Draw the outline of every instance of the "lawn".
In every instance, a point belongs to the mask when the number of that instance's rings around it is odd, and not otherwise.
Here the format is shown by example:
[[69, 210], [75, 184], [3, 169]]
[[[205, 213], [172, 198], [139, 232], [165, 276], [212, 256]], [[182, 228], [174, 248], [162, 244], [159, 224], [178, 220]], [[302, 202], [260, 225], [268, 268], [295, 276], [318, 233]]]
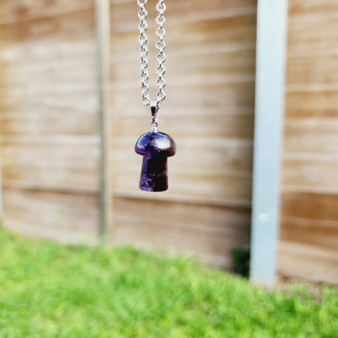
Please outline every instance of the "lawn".
[[260, 337], [338, 337], [338, 291], [334, 287], [322, 286], [322, 302], [314, 300], [305, 285], [294, 285], [282, 292], [269, 292], [251, 285], [243, 278], [230, 275], [222, 271], [211, 270], [190, 259], [179, 257], [170, 257], [162, 253], [148, 253], [131, 248], [105, 249], [75, 248], [40, 240], [27, 239], [0, 229], [0, 337], [101, 337]]

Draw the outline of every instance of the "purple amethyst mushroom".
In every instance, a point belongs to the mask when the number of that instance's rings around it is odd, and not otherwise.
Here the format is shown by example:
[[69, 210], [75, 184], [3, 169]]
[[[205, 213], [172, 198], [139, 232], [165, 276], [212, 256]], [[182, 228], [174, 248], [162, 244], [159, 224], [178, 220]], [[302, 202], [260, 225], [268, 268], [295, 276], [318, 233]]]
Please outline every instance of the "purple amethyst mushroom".
[[176, 152], [176, 145], [174, 140], [167, 134], [159, 132], [150, 132], [141, 136], [136, 143], [135, 148], [136, 153], [144, 156], [139, 186], [141, 190], [148, 191], [164, 191], [168, 189], [167, 162], [167, 157], [173, 156]]

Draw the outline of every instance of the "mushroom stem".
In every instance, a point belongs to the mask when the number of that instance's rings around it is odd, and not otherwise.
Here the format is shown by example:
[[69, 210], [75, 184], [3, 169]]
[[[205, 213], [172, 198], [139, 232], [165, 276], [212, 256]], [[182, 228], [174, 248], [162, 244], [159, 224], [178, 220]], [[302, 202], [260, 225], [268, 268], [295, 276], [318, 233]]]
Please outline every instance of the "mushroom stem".
[[143, 161], [141, 173], [139, 186], [141, 190], [154, 192], [159, 191], [164, 191], [168, 189], [167, 163], [167, 157], [157, 156], [150, 157], [144, 156]]

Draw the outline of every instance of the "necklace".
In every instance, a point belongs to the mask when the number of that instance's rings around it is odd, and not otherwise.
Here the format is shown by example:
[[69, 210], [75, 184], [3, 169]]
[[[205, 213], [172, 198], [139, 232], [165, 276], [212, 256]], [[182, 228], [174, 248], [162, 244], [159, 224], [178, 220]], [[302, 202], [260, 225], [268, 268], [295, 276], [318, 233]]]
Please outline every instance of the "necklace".
[[158, 63], [156, 70], [158, 77], [156, 82], [158, 89], [155, 100], [150, 100], [148, 83], [149, 77], [148, 66], [147, 27], [147, 13], [146, 8], [147, 0], [137, 0], [139, 7], [138, 16], [140, 20], [139, 26], [140, 36], [139, 34], [140, 52], [141, 78], [141, 90], [143, 105], [150, 106], [151, 114], [151, 131], [141, 136], [137, 141], [135, 147], [136, 153], [143, 156], [143, 161], [139, 186], [141, 190], [148, 191], [164, 191], [168, 189], [167, 161], [167, 157], [173, 156], [176, 152], [176, 145], [173, 139], [168, 135], [158, 131], [158, 112], [162, 103], [166, 97], [164, 90], [166, 83], [164, 79], [165, 69], [164, 64], [166, 57], [164, 52], [165, 46], [164, 38], [165, 34], [164, 24], [166, 20], [164, 14], [166, 7], [163, 0], [158, 0], [156, 7], [157, 13], [156, 22], [158, 26], [156, 33], [158, 39], [156, 43], [156, 48], [158, 52], [156, 59]]

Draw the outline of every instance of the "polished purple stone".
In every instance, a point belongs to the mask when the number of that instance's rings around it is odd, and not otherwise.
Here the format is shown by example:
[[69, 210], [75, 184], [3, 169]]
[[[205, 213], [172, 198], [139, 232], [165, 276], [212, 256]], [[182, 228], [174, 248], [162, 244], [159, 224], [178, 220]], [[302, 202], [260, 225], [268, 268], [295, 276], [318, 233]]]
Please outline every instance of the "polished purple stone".
[[136, 153], [144, 156], [139, 185], [140, 189], [146, 191], [164, 191], [168, 189], [167, 162], [167, 157], [173, 156], [176, 151], [176, 145], [173, 139], [167, 134], [159, 132], [150, 132], [141, 136], [136, 143], [135, 148]]

